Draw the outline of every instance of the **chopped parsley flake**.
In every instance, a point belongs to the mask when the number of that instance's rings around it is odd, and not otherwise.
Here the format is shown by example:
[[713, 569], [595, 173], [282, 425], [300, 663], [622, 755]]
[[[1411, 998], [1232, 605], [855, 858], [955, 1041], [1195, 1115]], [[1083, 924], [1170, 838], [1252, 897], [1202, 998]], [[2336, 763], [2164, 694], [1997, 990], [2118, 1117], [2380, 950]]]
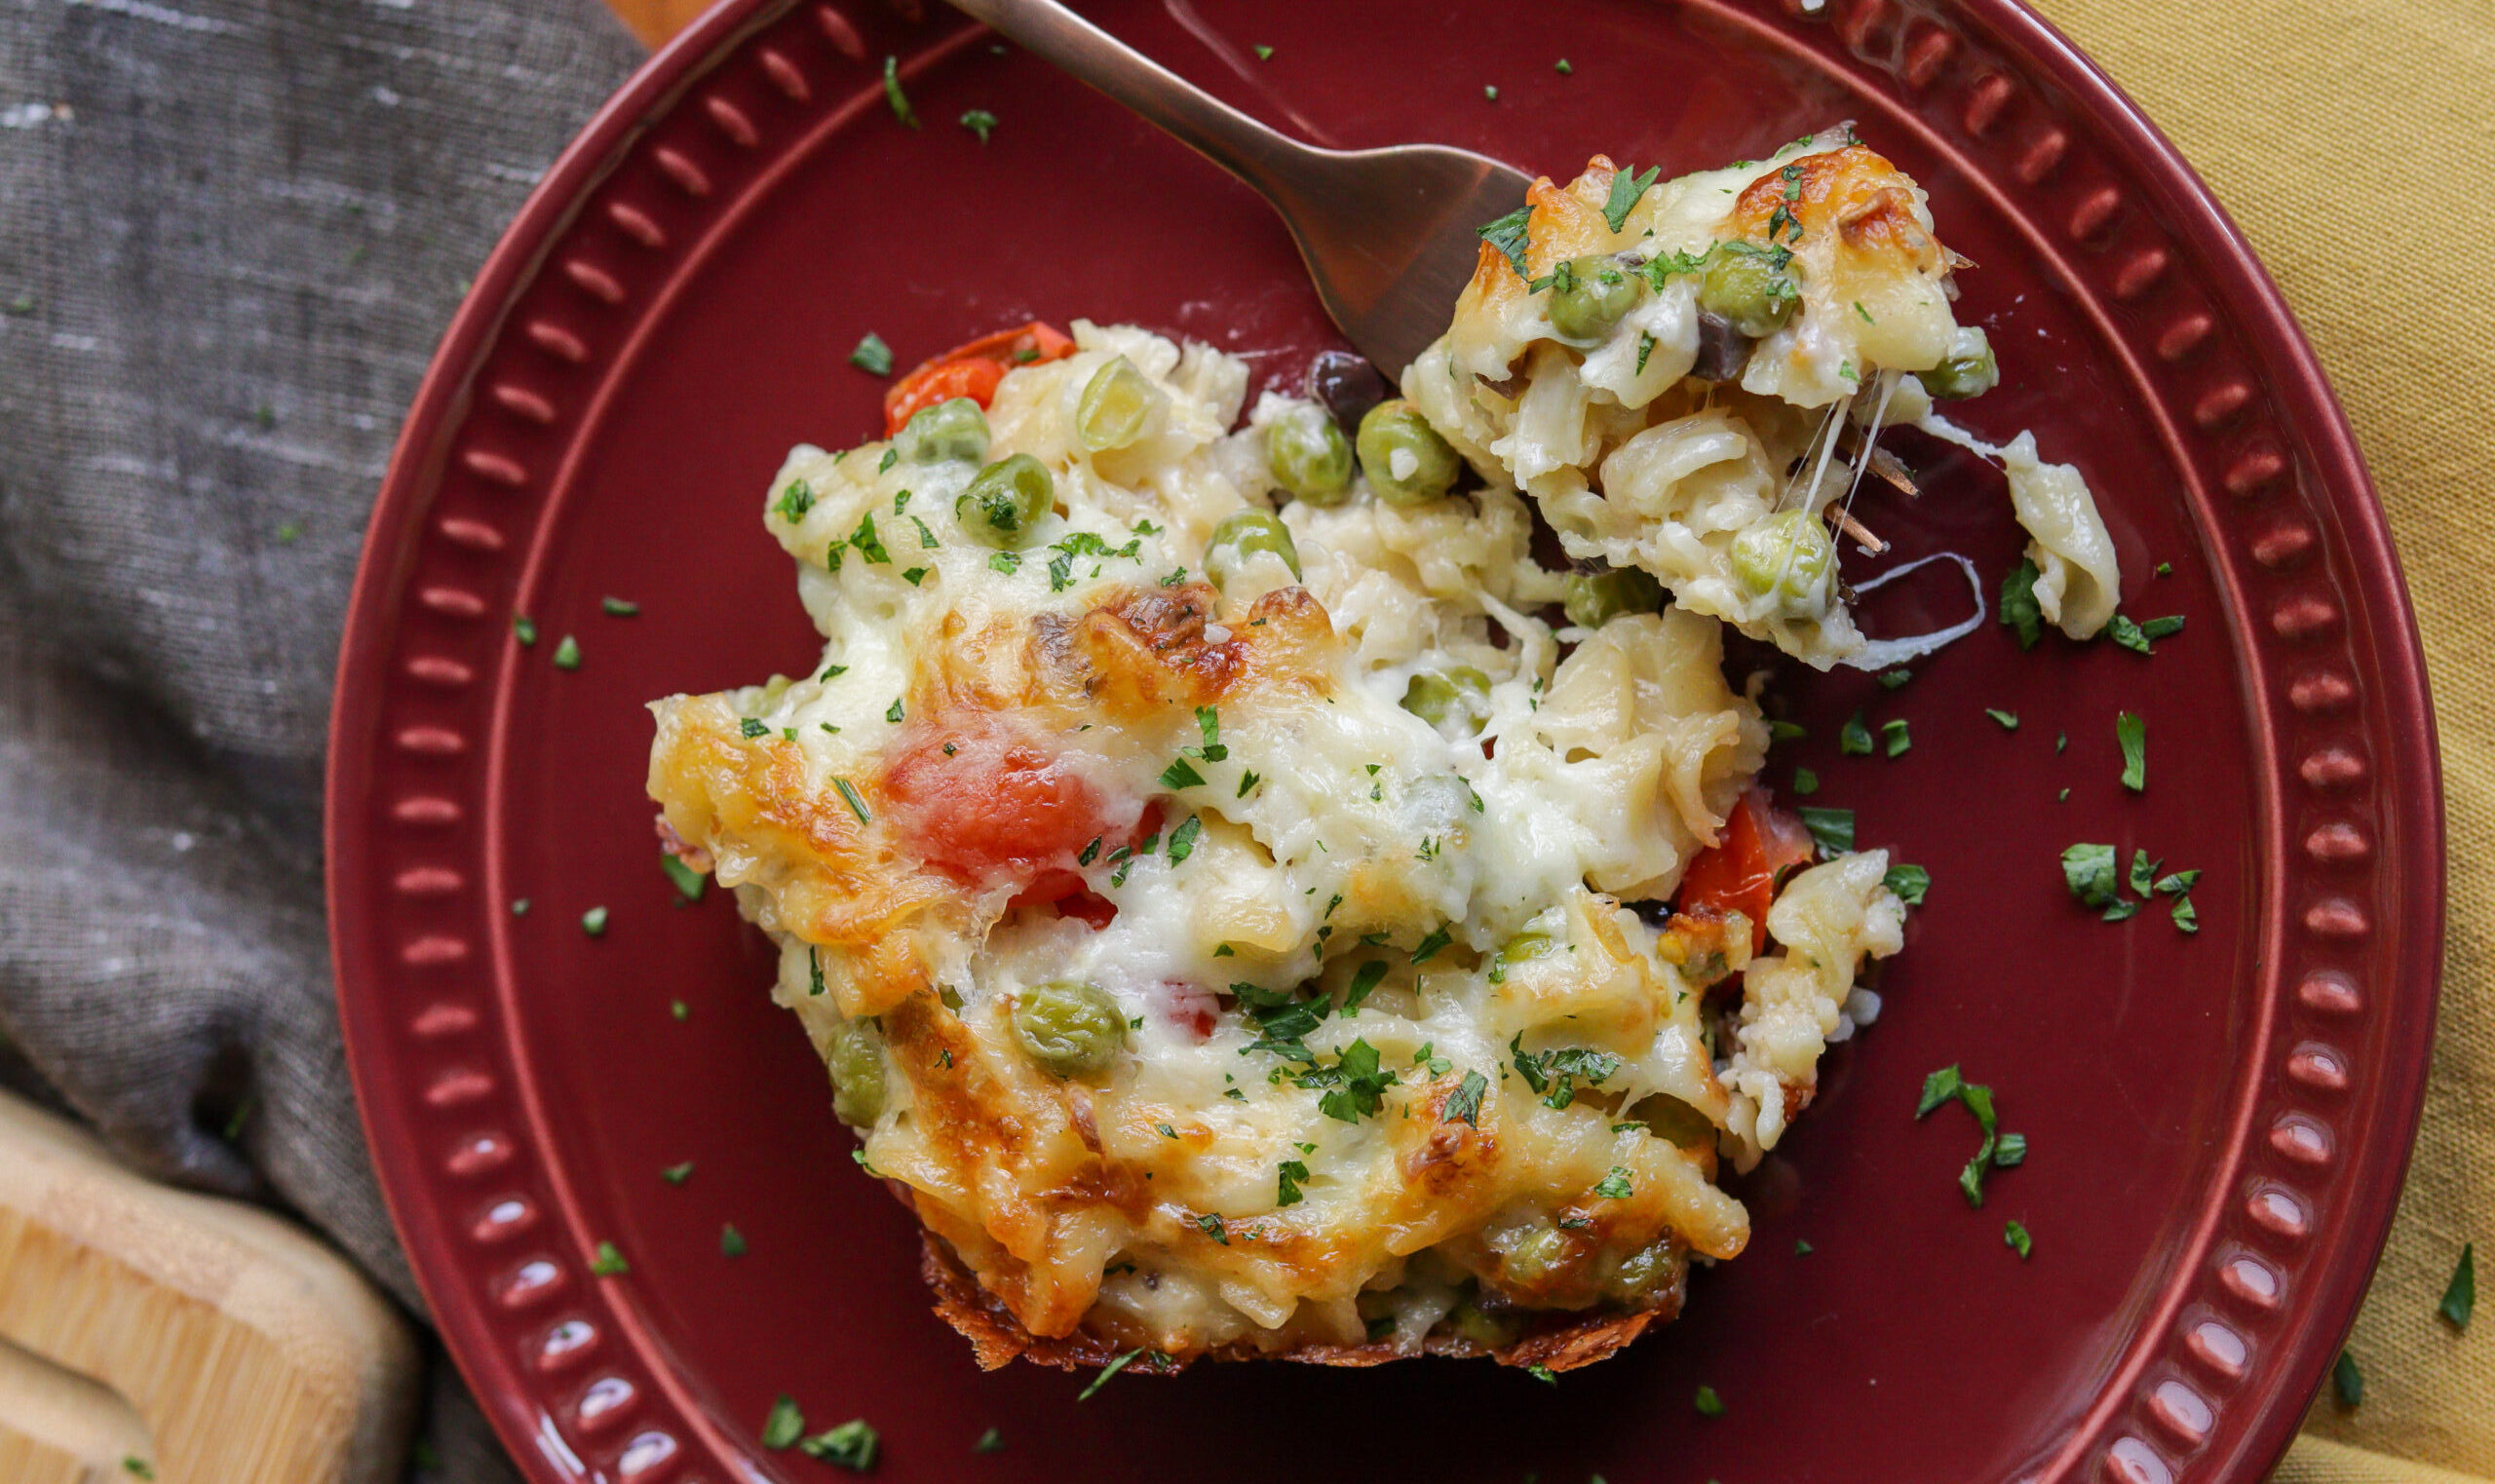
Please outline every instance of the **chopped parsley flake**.
[[2060, 856], [2067, 889], [2085, 906], [2101, 907], [2116, 900], [2118, 894], [2117, 852], [2111, 844], [2078, 843], [2064, 849]]
[[899, 724], [904, 719], [904, 706], [903, 698], [898, 697], [884, 714], [888, 723]]
[[1009, 575], [1017, 571], [1021, 561], [1019, 553], [1009, 551], [1000, 551], [991, 554], [987, 562], [993, 570]]
[[585, 911], [580, 920], [581, 926], [586, 934], [594, 937], [602, 936], [606, 929], [608, 921], [608, 909], [602, 904]]
[[2134, 792], [2145, 791], [2145, 724], [2141, 717], [2133, 713], [2117, 713], [2116, 734], [2124, 760], [2121, 781], [2124, 787]]
[[1603, 1180], [1593, 1187], [1592, 1194], [1598, 1199], [1628, 1199], [1633, 1193], [1631, 1177], [1627, 1169], [1615, 1164]]
[[2466, 1330], [2474, 1312], [2475, 1292], [2474, 1243], [2466, 1244], [2450, 1280], [2437, 1306], [2437, 1313], [2457, 1329]]
[[743, 737], [749, 740], [763, 738], [769, 735], [771, 728], [765, 723], [756, 718], [747, 717], [740, 720], [740, 730]]
[[1862, 711], [1858, 709], [1840, 729], [1840, 749], [1843, 754], [1868, 756], [1874, 752], [1873, 740]]
[[1483, 89], [1483, 95], [1486, 100], [1495, 101], [1499, 95], [1499, 91], [1495, 85], [1485, 85]]
[[1659, 176], [1659, 168], [1649, 168], [1641, 177], [1631, 165], [1616, 171], [1611, 180], [1607, 202], [1602, 209], [1609, 229], [1614, 233], [1623, 232], [1628, 215]]
[[1996, 722], [2006, 731], [2015, 732], [2019, 725], [2019, 718], [2015, 712], [1987, 707], [1984, 713]]
[[1792, 791], [1798, 796], [1810, 796], [1817, 792], [1819, 784], [1818, 776], [1810, 768], [1796, 766], [1793, 773]]
[[1556, 1387], [1559, 1383], [1556, 1375], [1548, 1365], [1534, 1364], [1526, 1367], [1528, 1374], [1547, 1385]]
[[776, 1399], [761, 1429], [761, 1441], [767, 1449], [783, 1450], [794, 1445], [804, 1430], [803, 1415], [792, 1397], [783, 1394]]
[[847, 778], [835, 777], [833, 780], [834, 785], [862, 825], [871, 825], [872, 819], [860, 792]]
[[1355, 1013], [1387, 974], [1389, 967], [1383, 960], [1368, 960], [1356, 970], [1346, 993], [1341, 1011], [1347, 1016]]
[[773, 507], [774, 513], [792, 524], [802, 519], [815, 504], [813, 492], [805, 479], [793, 479], [783, 490]]
[[958, 120], [961, 127], [974, 133], [983, 145], [988, 140], [991, 133], [997, 126], [999, 121], [993, 113], [983, 109], [972, 109], [963, 113]]
[[1202, 785], [1206, 780], [1184, 756], [1172, 761], [1161, 774], [1160, 780], [1164, 786], [1173, 790]]
[[601, 597], [601, 608], [608, 616], [627, 617], [636, 616], [640, 612], [638, 603], [612, 596]]
[[673, 1186], [682, 1186], [689, 1180], [694, 1168], [693, 1161], [685, 1161], [680, 1163], [663, 1168], [661, 1172], [662, 1179]]
[[2022, 650], [2032, 650], [2042, 636], [2043, 618], [2041, 607], [2033, 592], [2039, 574], [2032, 561], [2023, 560], [2005, 577], [2000, 590], [1999, 623], [2013, 629]]
[[1723, 1416], [1726, 1410], [1725, 1404], [1711, 1386], [1700, 1386], [1694, 1395], [1693, 1406], [1700, 1415], [1709, 1418], [1717, 1418]]
[[990, 1426], [973, 1446], [972, 1451], [977, 1454], [990, 1454], [1003, 1451], [1004, 1445], [1000, 1429]]
[[1286, 1206], [1297, 1203], [1304, 1199], [1300, 1186], [1311, 1178], [1308, 1167], [1302, 1161], [1282, 1161], [1278, 1167], [1278, 1192], [1276, 1205]]
[[1227, 1246], [1230, 1242], [1223, 1217], [1214, 1213], [1206, 1213], [1198, 1218], [1197, 1224], [1202, 1231], [1219, 1244]]
[[629, 1262], [614, 1243], [608, 1240], [601, 1240], [596, 1243], [590, 1269], [593, 1274], [601, 1276], [620, 1275], [630, 1272]]
[[1274, 56], [1274, 48], [1269, 45], [1257, 44], [1251, 48], [1258, 60], [1268, 60]]
[[1797, 1239], [1793, 1246], [1793, 1254], [1798, 1257], [1810, 1255], [1816, 1250], [1807, 1239]]
[[1430, 959], [1451, 942], [1451, 929], [1449, 925], [1442, 925], [1417, 943], [1411, 955], [1411, 963], [1416, 967]]
[[582, 661], [581, 649], [574, 636], [566, 633], [558, 643], [552, 656], [552, 663], [556, 667], [566, 670], [577, 670]]
[[1881, 727], [1886, 755], [1892, 759], [1901, 755], [1910, 749], [1911, 743], [1907, 719], [1900, 718], [1884, 722]]
[[723, 1256], [731, 1258], [745, 1256], [748, 1250], [748, 1244], [741, 1233], [731, 1224], [723, 1224], [719, 1242], [720, 1250]]
[[1554, 65], [1554, 70], [1560, 75], [1569, 75], [1573, 73], [1574, 68], [1567, 58], [1563, 57], [1556, 60]]
[[1481, 1101], [1488, 1083], [1478, 1071], [1467, 1070], [1457, 1088], [1444, 1101], [1442, 1113], [1442, 1122], [1461, 1122], [1478, 1128]]
[[2343, 1348], [2333, 1365], [2331, 1373], [2333, 1390], [2338, 1402], [2343, 1406], [2352, 1408], [2361, 1405], [2363, 1397], [2363, 1377], [2351, 1352]]
[[1805, 806], [1796, 811], [1823, 856], [1831, 857], [1853, 851], [1855, 842], [1855, 814], [1853, 810]]
[[2032, 1247], [2032, 1238], [2022, 1224], [2015, 1220], [2005, 1222], [2004, 1233], [2004, 1243], [2015, 1251], [2022, 1261], [2029, 1258]]
[[1920, 865], [1900, 864], [1888, 868], [1882, 883], [1907, 906], [1922, 905], [1931, 880], [1928, 870]]
[[1476, 229], [1479, 237], [1508, 258], [1519, 278], [1530, 278], [1527, 256], [1530, 208], [1520, 208]]
[[1809, 735], [1807, 729], [1798, 724], [1782, 720], [1770, 720], [1769, 727], [1771, 742], [1792, 741], [1805, 740]]
[[1183, 862], [1190, 855], [1202, 829], [1201, 818], [1191, 815], [1171, 833], [1167, 849], [1167, 857], [1172, 865]]
[[902, 575], [904, 581], [915, 587], [920, 586], [929, 569], [922, 567], [914, 567], [904, 571]]
[[891, 350], [878, 334], [868, 331], [849, 354], [848, 359], [852, 364], [875, 376], [882, 377], [890, 375], [894, 363]]
[[[914, 130], [921, 127], [912, 107], [901, 85], [896, 57], [888, 55], [884, 62], [882, 80], [886, 98], [896, 118], [903, 125]], [[888, 352], [883, 369], [875, 371], [879, 375], [888, 372], [890, 364]]]
[[[1097, 1391], [1113, 1377], [1145, 1352], [1140, 1348], [1127, 1351], [1112, 1359], [1078, 1395], [1078, 1401], [1087, 1400]], [[1218, 1217], [1208, 1217], [1214, 1225], [1218, 1226]]]
[[659, 858], [661, 868], [683, 899], [688, 902], [701, 900], [709, 879], [704, 873], [697, 871], [672, 852], [662, 850]]
[[822, 1433], [800, 1439], [797, 1446], [805, 1456], [857, 1471], [867, 1471], [873, 1467], [879, 1452], [879, 1433], [863, 1419], [854, 1419]]
[[513, 629], [518, 642], [524, 646], [532, 646], [536, 643], [538, 635], [535, 622], [525, 614], [515, 614], [513, 621]]
[[2171, 919], [2177, 930], [2187, 934], [2197, 934], [2199, 928], [2196, 908], [2188, 895], [2176, 899], [2171, 906]]
[[1913, 676], [1911, 669], [1903, 667], [1898, 667], [1882, 672], [1878, 677], [1878, 681], [1884, 689], [1893, 691], [1900, 688], [1912, 680]]

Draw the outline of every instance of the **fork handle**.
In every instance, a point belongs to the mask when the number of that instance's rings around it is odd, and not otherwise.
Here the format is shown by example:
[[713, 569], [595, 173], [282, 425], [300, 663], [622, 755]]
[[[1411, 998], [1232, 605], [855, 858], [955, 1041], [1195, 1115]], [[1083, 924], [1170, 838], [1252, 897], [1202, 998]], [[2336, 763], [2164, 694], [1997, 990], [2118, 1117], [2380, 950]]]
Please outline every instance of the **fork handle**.
[[1056, 0], [950, 0], [956, 8], [1130, 109], [1277, 203], [1292, 194], [1289, 176], [1318, 150], [1280, 133], [1225, 103], [1121, 42]]

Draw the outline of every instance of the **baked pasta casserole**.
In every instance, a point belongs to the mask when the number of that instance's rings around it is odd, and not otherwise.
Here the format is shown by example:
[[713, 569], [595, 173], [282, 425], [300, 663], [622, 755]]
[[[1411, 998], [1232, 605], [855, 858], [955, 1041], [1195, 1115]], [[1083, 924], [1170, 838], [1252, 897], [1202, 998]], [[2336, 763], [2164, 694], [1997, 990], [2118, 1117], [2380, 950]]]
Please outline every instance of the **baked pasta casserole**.
[[1678, 1311], [1691, 1264], [1739, 1256], [1748, 1217], [1717, 1177], [1755, 1164], [1811, 1100], [1821, 1054], [1878, 1011], [1864, 970], [1901, 947], [1904, 913], [1880, 850], [1825, 852], [1755, 783], [1771, 736], [1754, 692], [1725, 677], [1727, 625], [1817, 666], [1889, 662], [1850, 616], [1837, 544], [1882, 422], [1920, 421], [1997, 458], [2034, 545], [2039, 603], [2074, 633], [2104, 624], [2120, 579], [2085, 483], [2021, 441], [1994, 450], [1932, 416], [1933, 400], [1979, 392], [1995, 374], [1981, 332], [1952, 322], [1949, 255], [1913, 182], [1840, 131], [1759, 161], [1659, 184], [1595, 161], [1491, 228], [1448, 331], [1384, 399], [1346, 375], [1253, 400], [1241, 360], [1127, 325], [1025, 326], [931, 361], [894, 387], [884, 440], [790, 452], [763, 509], [827, 647], [819, 669], [738, 691], [660, 700], [648, 783], [669, 850], [718, 879], [781, 951], [775, 991], [823, 1054], [861, 1163], [915, 1210], [939, 1308], [988, 1363], [1277, 1357], [1359, 1365], [1431, 1352], [1562, 1369], [1601, 1358]]

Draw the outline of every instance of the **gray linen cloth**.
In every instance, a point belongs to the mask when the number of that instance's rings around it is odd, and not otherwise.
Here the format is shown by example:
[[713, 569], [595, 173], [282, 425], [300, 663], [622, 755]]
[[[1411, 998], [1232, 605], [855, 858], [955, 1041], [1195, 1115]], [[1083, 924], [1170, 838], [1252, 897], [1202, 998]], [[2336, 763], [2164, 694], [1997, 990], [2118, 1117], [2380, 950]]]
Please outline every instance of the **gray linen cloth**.
[[[366, 1161], [331, 1002], [319, 860], [323, 751], [340, 623], [365, 523], [403, 413], [468, 280], [553, 156], [640, 58], [629, 36], [591, 0], [0, 0], [0, 1080], [87, 1118], [134, 1164], [167, 1180], [286, 1206], [329, 1236], [413, 1313], [422, 1309]], [[447, 1363], [437, 1356], [420, 1477], [506, 1481], [511, 1470]]]

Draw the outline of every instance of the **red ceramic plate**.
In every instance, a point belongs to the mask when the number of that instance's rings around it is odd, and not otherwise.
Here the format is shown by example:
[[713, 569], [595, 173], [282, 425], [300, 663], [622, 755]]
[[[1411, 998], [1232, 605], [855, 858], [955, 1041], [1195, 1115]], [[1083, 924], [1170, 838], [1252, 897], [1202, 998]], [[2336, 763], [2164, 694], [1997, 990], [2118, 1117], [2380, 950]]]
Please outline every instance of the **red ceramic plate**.
[[[766, 997], [771, 960], [719, 895], [681, 909], [658, 867], [643, 785], [647, 698], [802, 670], [818, 652], [758, 494], [788, 444], [870, 436], [883, 385], [845, 361], [868, 329], [908, 361], [1024, 318], [1130, 320], [1248, 353], [1264, 377], [1289, 377], [1331, 336], [1279, 224], [1248, 192], [1073, 83], [936, 13], [913, 22], [867, 4], [738, 0], [646, 66], [555, 167], [479, 280], [413, 408], [372, 523], [342, 659], [329, 784], [330, 897], [343, 1019], [377, 1168], [445, 1338], [507, 1441], [538, 1480], [825, 1478], [827, 1465], [758, 1444], [773, 1397], [793, 1394], [813, 1427], [872, 1419], [891, 1479], [1543, 1479], [1645, 1484], [2255, 1478], [2279, 1453], [2341, 1342], [2393, 1212], [2428, 1061], [2443, 891], [2437, 767], [2417, 642], [2380, 514], [2339, 410], [2275, 289], [2185, 164], [2072, 47], [2010, 1], [1684, 0], [1272, 7], [1240, 0], [1101, 4], [1104, 22], [1243, 106], [1333, 145], [1442, 140], [1565, 176], [1593, 149], [1673, 172], [1750, 155], [1843, 117], [1928, 185], [1952, 245], [1977, 260], [1959, 314], [1988, 327], [2010, 380], [1965, 418], [1993, 437], [2029, 425], [2094, 482], [2123, 555], [2133, 616], [2188, 616], [2152, 658], [2054, 639], [2025, 655], [1997, 627], [1958, 643], [1896, 693], [1850, 674], [1790, 688], [1813, 737], [1791, 752], [1877, 843], [1933, 871], [1876, 1029], [1835, 1053], [1811, 1118], [1747, 1191], [1757, 1221], [1749, 1254], [1698, 1277], [1681, 1321], [1555, 1389], [1483, 1363], [1411, 1362], [1368, 1372], [1211, 1364], [1172, 1382], [1124, 1378], [1078, 1405], [1078, 1379], [1028, 1367], [982, 1375], [920, 1290], [910, 1218], [855, 1168], [804, 1036]], [[1955, 548], [1998, 575], [2020, 542], [1988, 472], [1918, 446], [1933, 499], [1879, 514], [1907, 552]], [[2109, 926], [2071, 902], [2055, 857], [2082, 838], [2202, 869], [2195, 937], [2159, 906]], [[1971, 1210], [1955, 1181], [1977, 1138], [1964, 1114], [1912, 1118], [1923, 1075], [1951, 1062], [1987, 1084], [2033, 1153]], [[1840, 758], [1833, 733], [1858, 706], [1912, 722], [1904, 757]], [[2147, 791], [2118, 786], [2117, 711], [2147, 719]], [[902, 128], [879, 85], [891, 54], [924, 128]], [[1002, 120], [984, 145], [954, 121], [973, 107]], [[2009, 1219], [2034, 1234], [2031, 1260], [2004, 1246]]]

